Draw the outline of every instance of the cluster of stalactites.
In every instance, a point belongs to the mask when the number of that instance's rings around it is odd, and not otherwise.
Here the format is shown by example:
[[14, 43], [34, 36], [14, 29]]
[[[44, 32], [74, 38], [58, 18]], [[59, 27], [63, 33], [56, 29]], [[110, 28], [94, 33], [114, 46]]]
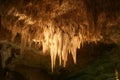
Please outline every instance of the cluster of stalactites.
[[73, 39], [70, 39], [70, 38], [67, 33], [63, 33], [60, 29], [57, 29], [57, 31], [54, 31], [54, 30], [51, 26], [50, 29], [45, 29], [44, 34], [45, 39], [43, 43], [43, 51], [44, 53], [46, 49], [50, 49], [51, 61], [51, 65], [52, 71], [55, 66], [56, 61], [56, 57], [58, 54], [59, 59], [59, 63], [61, 66], [63, 60], [63, 66], [64, 66], [66, 65], [68, 53], [70, 53], [71, 51], [73, 58], [75, 64], [76, 62], [76, 50], [79, 46], [80, 45], [80, 41], [78, 37], [73, 37]]
[[[51, 66], [52, 70], [54, 69], [56, 62], [56, 58], [58, 55], [59, 59], [59, 64], [64, 66], [65, 68], [67, 61], [69, 52], [71, 55], [72, 53], [73, 60], [75, 64], [76, 62], [76, 53], [77, 49], [81, 47], [83, 43], [84, 42], [88, 40], [89, 40], [88, 36], [87, 35], [83, 35], [82, 32], [78, 32], [78, 35], [75, 35], [74, 31], [72, 32], [68, 32], [71, 34], [69, 34], [65, 32], [59, 28], [55, 28], [52, 26], [47, 27], [49, 28], [44, 28], [44, 32], [43, 35], [44, 33], [44, 38], [42, 42], [43, 48], [43, 53], [47, 52], [45, 51], [49, 49], [50, 50], [51, 62]], [[94, 41], [98, 41], [100, 39], [94, 36], [90, 39], [93, 40]]]
[[[52, 72], [54, 68], [56, 63], [56, 58], [58, 55], [59, 63], [59, 64], [65, 67], [67, 62], [68, 56], [68, 54], [72, 54], [73, 60], [75, 64], [76, 62], [76, 55], [77, 49], [81, 47], [85, 41], [89, 42], [93, 41], [95, 42], [99, 41], [100, 37], [101, 38], [97, 33], [95, 36], [95, 33], [93, 34], [90, 33], [88, 29], [87, 31], [82, 25], [80, 26], [81, 28], [82, 29], [78, 30], [77, 35], [74, 28], [70, 29], [69, 29], [70, 27], [67, 28], [67, 29], [63, 29], [67, 27], [67, 26], [63, 28], [62, 29], [58, 27], [53, 27], [55, 26], [49, 23], [47, 27], [43, 26], [42, 29], [41, 27], [36, 27], [32, 26], [33, 27], [27, 26], [23, 28], [25, 29], [21, 29], [21, 31], [20, 32], [18, 30], [20, 29], [16, 29], [14, 26], [15, 29], [12, 30], [14, 34], [13, 33], [13, 38], [11, 39], [14, 39], [16, 34], [15, 33], [21, 33], [20, 34], [21, 36], [21, 50], [24, 50], [27, 45], [31, 46], [32, 42], [35, 42], [40, 44], [38, 45], [42, 45], [43, 53], [47, 53], [45, 52], [48, 51], [50, 52], [51, 60], [51, 66]], [[34, 33], [32, 32], [33, 33], [30, 32], [31, 28], [36, 31]], [[44, 31], [41, 32], [40, 28]], [[15, 32], [17, 31], [18, 31], [19, 32]]]
[[[76, 33], [76, 27], [74, 26], [69, 26], [55, 27], [55, 25], [52, 21], [44, 23], [40, 19], [38, 22], [34, 21], [30, 18], [23, 14], [17, 13], [15, 13], [15, 16], [19, 17], [19, 20], [25, 20], [25, 24], [26, 24], [24, 27], [20, 28], [15, 24], [12, 29], [12, 42], [18, 32], [21, 36], [21, 50], [23, 50], [27, 45], [31, 46], [31, 44], [33, 41], [39, 43], [37, 42], [42, 43], [43, 49], [43, 53], [44, 53], [49, 50], [50, 51], [51, 61], [51, 66], [52, 70], [54, 69], [56, 62], [56, 58], [58, 55], [59, 59], [59, 64], [64, 66], [65, 68], [67, 61], [69, 52], [72, 56], [75, 64], [76, 62], [76, 50], [82, 46], [83, 42], [87, 41], [89, 42], [94, 41], [94, 42], [98, 41], [101, 37], [100, 34], [96, 34], [96, 33], [92, 32], [92, 30], [90, 30], [88, 24], [87, 27], [83, 25], [80, 25]], [[34, 26], [29, 26], [29, 25], [33, 25]], [[100, 32], [96, 32], [98, 33]]]

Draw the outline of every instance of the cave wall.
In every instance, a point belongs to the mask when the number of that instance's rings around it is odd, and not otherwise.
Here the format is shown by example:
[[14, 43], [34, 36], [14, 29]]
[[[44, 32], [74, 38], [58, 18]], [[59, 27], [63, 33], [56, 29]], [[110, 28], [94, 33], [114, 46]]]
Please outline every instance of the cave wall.
[[[100, 36], [99, 38], [101, 39], [101, 35], [104, 38], [102, 39], [106, 41], [108, 38], [108, 41], [118, 42], [120, 41], [114, 41], [114, 39], [111, 39], [111, 36], [115, 33], [111, 34], [110, 33], [115, 31], [117, 27], [117, 29], [119, 29], [120, 21], [120, 7], [119, 9], [120, 1], [118, 0], [114, 0], [116, 1], [110, 0], [96, 0], [92, 1], [88, 0], [73, 0], [75, 1], [69, 0], [39, 0], [41, 1], [33, 0], [20, 0], [19, 2], [16, 0], [12, 1], [6, 0], [1, 0], [0, 10], [1, 12], [1, 17], [2, 21], [1, 22], [2, 26], [14, 32], [14, 30], [13, 26], [17, 25], [16, 33], [21, 33], [21, 31], [20, 29], [26, 26], [39, 26], [40, 30], [41, 28], [41, 31], [44, 26], [49, 26], [48, 22], [49, 23], [53, 22], [51, 23], [55, 26], [58, 27], [69, 34], [69, 31], [73, 32], [72, 31], [70, 28], [72, 26], [73, 30], [75, 26], [75, 32], [77, 36], [77, 34], [81, 28], [80, 26], [82, 25], [85, 29], [86, 32], [83, 34], [90, 36], [90, 37], [95, 35]], [[33, 28], [35, 29], [31, 29], [31, 34], [35, 33], [36, 27]], [[118, 31], [114, 36], [116, 35], [118, 37], [113, 37], [118, 39], [119, 37]], [[23, 19], [19, 19], [23, 17], [19, 17], [21, 16], [28, 17]], [[13, 39], [16, 35], [16, 34], [11, 34], [13, 35]], [[65, 26], [66, 27], [61, 27], [61, 26]], [[25, 21], [28, 20], [28, 22]], [[40, 31], [39, 31], [39, 32], [43, 33]], [[19, 15], [14, 15], [17, 14]], [[88, 34], [87, 32], [88, 30]], [[34, 23], [35, 22], [37, 23]], [[107, 36], [107, 39], [106, 38]]]

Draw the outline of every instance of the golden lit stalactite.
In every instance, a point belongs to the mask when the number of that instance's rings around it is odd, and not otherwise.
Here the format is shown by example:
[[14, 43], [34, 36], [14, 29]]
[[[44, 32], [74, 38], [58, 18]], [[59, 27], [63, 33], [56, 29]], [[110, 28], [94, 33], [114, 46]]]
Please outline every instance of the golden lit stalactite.
[[68, 35], [64, 33], [63, 34], [63, 43], [61, 44], [63, 44], [62, 48], [62, 52], [61, 55], [62, 53], [63, 66], [65, 67], [67, 60], [68, 53], [69, 49], [69, 41], [70, 43]]
[[60, 31], [56, 33], [59, 33], [57, 34], [58, 36], [57, 35], [58, 43], [58, 50], [59, 62], [60, 66], [62, 63], [62, 57], [61, 52], [62, 54], [62, 49], [63, 43], [62, 45], [63, 41], [62, 39], [63, 39], [62, 35], [62, 31], [58, 30]]
[[73, 38], [71, 42], [72, 47], [71, 45], [72, 48], [71, 51], [73, 58], [75, 64], [76, 62], [76, 51], [78, 47], [79, 49], [80, 44], [80, 40], [77, 39], [80, 39], [76, 36], [74, 37]]

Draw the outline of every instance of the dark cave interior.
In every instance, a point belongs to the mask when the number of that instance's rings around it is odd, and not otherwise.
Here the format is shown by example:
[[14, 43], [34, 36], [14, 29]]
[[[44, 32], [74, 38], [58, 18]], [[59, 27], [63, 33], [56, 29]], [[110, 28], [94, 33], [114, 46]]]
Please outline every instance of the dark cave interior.
[[[120, 6], [120, 0], [92, 0], [94, 1], [88, 0], [18, 0], [0, 0], [0, 80], [119, 80], [120, 74]], [[62, 52], [59, 54], [60, 50]], [[60, 49], [61, 47], [62, 45], [62, 49]], [[44, 54], [44, 50], [46, 50], [45, 52]]]

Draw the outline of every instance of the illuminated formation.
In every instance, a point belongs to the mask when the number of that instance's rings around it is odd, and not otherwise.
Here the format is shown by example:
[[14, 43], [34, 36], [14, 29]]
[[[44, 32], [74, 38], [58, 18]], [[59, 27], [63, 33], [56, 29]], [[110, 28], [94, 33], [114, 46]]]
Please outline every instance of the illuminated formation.
[[[90, 39], [86, 36], [83, 36], [82, 33], [79, 32], [79, 34], [75, 36], [75, 33], [71, 32], [71, 34], [66, 33], [61, 30], [58, 28], [51, 27], [53, 26], [51, 25], [50, 27], [46, 28], [44, 28], [43, 37], [44, 37], [43, 39], [37, 38], [38, 39], [34, 41], [38, 42], [42, 42], [43, 48], [43, 53], [44, 53], [48, 50], [50, 51], [51, 59], [51, 65], [52, 71], [55, 66], [57, 54], [59, 58], [59, 64], [61, 65], [63, 61], [63, 66], [65, 67], [67, 61], [67, 57], [69, 53], [71, 53], [75, 64], [76, 62], [76, 50], [84, 43], [82, 42], [86, 41]], [[99, 41], [97, 40], [101, 39], [93, 36], [91, 40], [95, 41]], [[38, 40], [39, 39], [41, 40]]]
[[[81, 25], [79, 27], [78, 32], [75, 31], [75, 27], [71, 26], [70, 28], [65, 29], [66, 27], [62, 26], [64, 27], [55, 27], [53, 22], [52, 21], [48, 21], [48, 22], [43, 24], [43, 23], [39, 21], [38, 25], [43, 25], [41, 26], [36, 26], [38, 27], [31, 26], [33, 27], [29, 26], [22, 27], [24, 28], [22, 29], [16, 29], [19, 27], [13, 27], [13, 40], [16, 35], [16, 33], [20, 33], [22, 35], [21, 38], [22, 49], [24, 49], [26, 45], [32, 46], [30, 45], [33, 41], [36, 42], [42, 43], [43, 49], [43, 53], [44, 53], [49, 50], [50, 51], [51, 61], [51, 65], [52, 71], [55, 66], [57, 54], [59, 58], [59, 64], [64, 66], [65, 67], [67, 61], [67, 57], [69, 53], [73, 55], [72, 56], [75, 64], [76, 62], [76, 50], [82, 46], [83, 42], [87, 41], [90, 42], [88, 41], [93, 41], [95, 42], [101, 39], [101, 36], [100, 36], [93, 34], [90, 35], [89, 31], [87, 30], [86, 30], [85, 26]], [[18, 11], [15, 15], [15, 16], [19, 16], [19, 17], [18, 21], [19, 20], [25, 19], [26, 25], [35, 24], [36, 21], [33, 21], [29, 18], [23, 14], [19, 14]], [[35, 33], [34, 31], [35, 29]], [[47, 26], [44, 26], [45, 25]]]
[[[99, 41], [102, 37], [101, 37], [100, 33], [95, 34], [94, 30], [90, 29], [89, 28], [89, 27], [84, 24], [85, 25], [80, 24], [76, 30], [76, 27], [75, 27], [71, 25], [67, 26], [63, 26], [57, 27], [55, 26], [55, 22], [53, 20], [49, 20], [45, 22], [44, 22], [41, 20], [33, 20], [24, 14], [20, 14], [16, 9], [13, 14], [14, 16], [19, 17], [15, 24], [14, 23], [13, 27], [7, 28], [10, 29], [12, 32], [12, 41], [14, 41], [14, 39], [18, 32], [21, 36], [21, 51], [23, 51], [24, 50], [26, 46], [28, 46], [30, 47], [33, 42], [36, 42], [43, 46], [43, 53], [47, 53], [45, 52], [48, 51], [50, 52], [51, 60], [51, 64], [52, 72], [54, 68], [56, 63], [56, 58], [58, 55], [59, 59], [59, 64], [64, 66], [65, 67], [66, 65], [67, 59], [68, 54], [72, 54], [72, 56], [75, 64], [76, 62], [76, 53], [77, 49], [81, 47], [84, 41], [85, 42], [95, 42]], [[17, 26], [18, 22], [22, 20], [24, 20], [25, 24], [22, 28]]]
[[[45, 28], [44, 31], [44, 40], [42, 41], [43, 47], [43, 52], [44, 52], [48, 49], [50, 50], [51, 60], [51, 65], [52, 69], [55, 67], [56, 59], [57, 54], [59, 58], [59, 63], [61, 66], [63, 60], [63, 66], [65, 67], [67, 61], [67, 57], [69, 53], [71, 53], [75, 64], [76, 62], [76, 50], [84, 43], [82, 42], [86, 41], [90, 39], [86, 36], [82, 35], [82, 34], [80, 31], [76, 36], [73, 30], [73, 32], [70, 32], [70, 34], [64, 32], [58, 28], [56, 28], [52, 27], [52, 24], [49, 28]], [[97, 41], [101, 38], [98, 37], [98, 38], [94, 36], [91, 38], [91, 40], [96, 41]]]
[[[44, 54], [49, 52], [51, 57], [51, 67], [53, 72], [56, 62], [56, 57], [58, 56], [60, 65], [65, 67], [67, 62], [68, 56], [68, 54], [72, 54], [73, 59], [75, 64], [76, 62], [76, 53], [78, 48], [82, 47], [84, 42], [93, 42], [97, 43], [97, 41], [104, 40], [109, 41], [109, 37], [112, 42], [119, 42], [119, 34], [117, 38], [115, 34], [110, 33], [113, 32], [114, 25], [118, 24], [120, 20], [120, 18], [119, 14], [114, 15], [116, 16], [115, 21], [112, 21], [110, 17], [112, 15], [107, 8], [114, 8], [110, 5], [106, 3], [110, 3], [106, 1], [102, 5], [101, 1], [103, 0], [97, 0], [92, 2], [88, 0], [20, 0], [21, 2], [20, 3], [17, 0], [13, 6], [13, 2], [9, 3], [10, 5], [6, 9], [6, 4], [2, 4], [3, 12], [1, 10], [2, 19], [1, 23], [4, 28], [8, 30], [12, 33], [12, 42], [15, 39], [17, 34], [19, 34], [21, 39], [21, 54], [22, 52], [27, 47], [31, 47], [34, 41], [35, 42], [40, 45], [42, 45], [43, 53]], [[114, 30], [117, 32], [120, 30], [116, 28], [118, 31]], [[100, 3], [97, 6], [96, 3]]]
[[48, 53], [49, 51], [51, 58], [51, 66], [53, 72], [56, 62], [56, 58], [58, 55], [59, 59], [59, 63], [60, 65], [65, 67], [67, 62], [68, 57], [67, 59], [68, 54], [72, 54], [73, 59], [75, 64], [76, 62], [76, 53], [78, 48], [82, 47], [83, 43], [86, 42], [93, 42], [97, 43], [97, 41], [109, 42], [113, 42], [117, 44], [120, 44], [120, 25], [120, 1], [116, 0], [93, 0], [95, 1], [89, 0], [1, 0], [0, 11], [1, 23], [2, 27], [3, 27], [8, 30], [12, 33], [12, 39], [10, 39], [14, 42], [18, 33], [20, 36], [21, 48], [21, 53], [23, 53], [22, 51], [24, 51], [26, 47], [31, 47], [34, 41], [36, 45], [37, 44], [42, 45], [43, 53]]

